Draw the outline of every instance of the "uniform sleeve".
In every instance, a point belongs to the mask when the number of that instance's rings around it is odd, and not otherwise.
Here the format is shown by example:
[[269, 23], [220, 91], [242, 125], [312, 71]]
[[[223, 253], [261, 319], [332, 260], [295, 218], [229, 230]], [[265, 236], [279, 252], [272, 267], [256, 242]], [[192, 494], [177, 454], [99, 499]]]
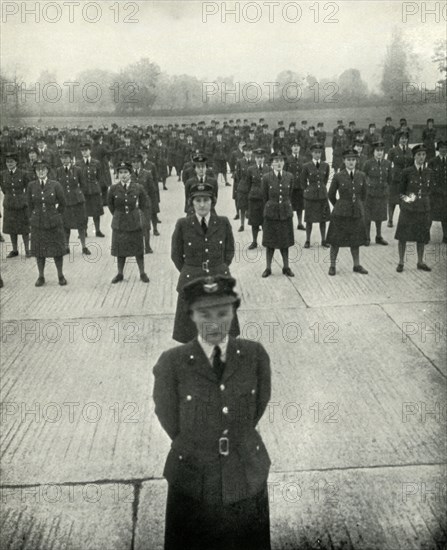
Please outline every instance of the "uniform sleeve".
[[30, 212], [34, 210], [34, 205], [32, 191], [32, 183], [30, 182], [27, 187], [27, 199]]
[[112, 215], [113, 215], [115, 210], [114, 199], [114, 186], [113, 186], [109, 188], [109, 189], [107, 197], [107, 201], [108, 207]]
[[407, 194], [408, 178], [408, 172], [405, 170], [404, 170], [401, 175], [401, 179], [399, 189], [400, 195], [405, 195]]
[[166, 356], [166, 352], [161, 355], [153, 369], [154, 381], [153, 397], [155, 405], [155, 412], [163, 428], [172, 440], [179, 434], [179, 410], [177, 384], [173, 367]]
[[143, 186], [140, 184], [138, 185], [139, 189], [138, 204], [138, 208], [141, 210], [148, 208], [149, 204], [149, 200], [145, 190]]
[[183, 220], [179, 219], [176, 224], [172, 237], [171, 242], [171, 259], [175, 265], [178, 271], [182, 271], [181, 270], [184, 264], [183, 251], [182, 221]]
[[268, 177], [266, 176], [264, 176], [262, 180], [262, 187], [263, 199], [264, 205], [269, 199], [269, 184]]
[[361, 200], [364, 202], [366, 199], [367, 189], [366, 180], [366, 176], [363, 172], [362, 177], [362, 183], [361, 196]]
[[338, 185], [338, 180], [336, 176], [337, 175], [334, 175], [328, 193], [328, 197], [330, 201], [333, 206], [336, 204], [337, 200], [336, 193], [337, 193]]
[[226, 235], [225, 258], [225, 263], [229, 266], [233, 260], [235, 253], [235, 243], [231, 225], [227, 217], [226, 220]]
[[257, 358], [258, 392], [257, 407], [255, 421], [255, 425], [257, 424], [263, 415], [271, 397], [271, 377], [270, 358], [263, 346], [259, 344]]
[[56, 182], [55, 187], [55, 191], [58, 204], [57, 209], [58, 213], [61, 214], [64, 212], [66, 204], [65, 196], [61, 185], [59, 182]]

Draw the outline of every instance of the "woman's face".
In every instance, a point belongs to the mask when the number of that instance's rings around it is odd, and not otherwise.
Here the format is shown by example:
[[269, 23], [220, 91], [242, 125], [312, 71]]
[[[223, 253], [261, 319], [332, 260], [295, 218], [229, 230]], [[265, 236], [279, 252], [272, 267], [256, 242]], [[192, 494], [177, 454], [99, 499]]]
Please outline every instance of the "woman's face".
[[220, 306], [206, 307], [192, 309], [191, 318], [202, 338], [211, 345], [218, 345], [227, 338], [234, 315], [233, 304], [225, 304]]
[[126, 183], [129, 181], [130, 177], [130, 172], [126, 169], [120, 169], [118, 172], [118, 177], [120, 182], [125, 183]]
[[354, 157], [348, 157], [344, 159], [344, 160], [346, 168], [349, 171], [351, 171], [355, 169], [356, 162], [356, 158]]
[[210, 213], [212, 204], [211, 198], [207, 196], [198, 196], [193, 198], [193, 204], [194, 210], [196, 214], [202, 217], [206, 217]]

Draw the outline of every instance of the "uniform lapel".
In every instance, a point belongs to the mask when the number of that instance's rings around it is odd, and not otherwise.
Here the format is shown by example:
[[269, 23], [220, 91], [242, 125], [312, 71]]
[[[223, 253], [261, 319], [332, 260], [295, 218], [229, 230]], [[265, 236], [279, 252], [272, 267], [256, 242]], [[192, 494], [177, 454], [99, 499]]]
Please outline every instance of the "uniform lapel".
[[186, 351], [187, 354], [186, 361], [197, 374], [204, 377], [213, 382], [216, 383], [217, 379], [212, 367], [210, 363], [196, 337], [195, 339], [191, 341], [187, 350]]
[[226, 355], [225, 367], [222, 378], [222, 382], [224, 382], [230, 378], [240, 367], [240, 363], [242, 358], [242, 354], [240, 348], [236, 339], [230, 336], [227, 338], [229, 338]]
[[211, 213], [209, 223], [207, 234], [207, 236], [209, 236], [216, 232], [218, 228], [217, 219], [217, 215], [213, 213]]
[[197, 233], [203, 237], [204, 234], [201, 226], [198, 221], [196, 214], [195, 213], [191, 215], [191, 221], [192, 225]]

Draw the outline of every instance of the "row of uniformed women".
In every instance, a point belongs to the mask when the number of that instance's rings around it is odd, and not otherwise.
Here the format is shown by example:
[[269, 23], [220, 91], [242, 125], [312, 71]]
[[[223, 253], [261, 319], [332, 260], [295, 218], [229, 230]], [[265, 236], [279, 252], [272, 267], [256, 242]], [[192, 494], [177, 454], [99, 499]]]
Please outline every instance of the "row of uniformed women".
[[[85, 244], [85, 209], [82, 191], [82, 180], [78, 178], [77, 167], [65, 163], [60, 169], [59, 179], [74, 178], [77, 182], [66, 197], [60, 182], [48, 179], [49, 167], [45, 161], [37, 161], [35, 165], [36, 179], [28, 183], [23, 178], [15, 183], [10, 169], [7, 185], [2, 181], [2, 188], [5, 194], [5, 211], [6, 225], [5, 230], [15, 237], [15, 249], [8, 256], [17, 256], [17, 234], [23, 234], [27, 256], [35, 256], [38, 269], [38, 278], [34, 286], [40, 287], [46, 283], [44, 277], [46, 258], [54, 258], [60, 286], [65, 286], [67, 281], [63, 273], [63, 256], [69, 252], [68, 244], [71, 227], [79, 230], [83, 254], [91, 254]], [[146, 236], [146, 245], [149, 246], [148, 234], [151, 215], [151, 205], [150, 200], [143, 186], [131, 178], [132, 164], [122, 163], [117, 166], [118, 183], [111, 186], [108, 195], [108, 206], [113, 216], [112, 223], [112, 255], [117, 257], [118, 272], [111, 282], [116, 283], [123, 280], [123, 273], [126, 257], [135, 256], [140, 272], [140, 279], [147, 284], [150, 280], [144, 270], [144, 249], [143, 228]], [[31, 227], [31, 247], [27, 246], [28, 242], [29, 226]], [[28, 222], [28, 207], [30, 215]]]

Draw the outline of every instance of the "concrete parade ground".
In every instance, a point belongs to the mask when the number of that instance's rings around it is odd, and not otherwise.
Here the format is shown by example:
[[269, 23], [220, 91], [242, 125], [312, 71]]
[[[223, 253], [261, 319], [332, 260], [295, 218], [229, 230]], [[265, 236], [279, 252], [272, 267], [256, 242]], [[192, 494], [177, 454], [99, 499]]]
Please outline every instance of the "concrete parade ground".
[[[238, 233], [231, 188], [220, 182], [217, 212], [230, 218], [236, 242], [236, 256], [230, 268], [242, 300], [239, 315], [243, 338], [260, 340], [272, 358], [272, 398], [259, 427], [272, 461], [269, 482], [272, 549], [438, 550], [447, 546], [446, 481], [446, 282], [447, 246], [442, 243], [441, 223], [434, 223], [424, 259], [433, 272], [416, 270], [416, 246], [409, 243], [404, 273], [397, 274], [398, 252], [393, 228], [384, 227], [383, 234], [390, 246], [375, 245], [373, 228], [370, 248], [361, 247], [361, 263], [370, 274], [353, 274], [350, 250], [341, 248], [335, 277], [328, 277], [329, 250], [321, 247], [318, 226], [314, 226], [310, 249], [304, 249], [305, 233], [295, 228], [296, 245], [289, 250], [294, 279], [282, 275], [280, 253], [276, 251], [272, 276], [264, 280], [265, 249], [247, 250], [251, 240], [250, 226]], [[1, 271], [5, 286], [1, 291], [1, 550], [161, 550], [163, 546], [166, 483], [162, 474], [170, 442], [154, 414], [152, 369], [161, 352], [177, 344], [171, 338], [176, 301], [177, 272], [170, 259], [171, 237], [176, 219], [183, 216], [184, 188], [174, 175], [167, 180], [168, 191], [161, 190], [160, 236], [151, 235], [152, 254], [144, 256], [150, 284], [141, 283], [135, 261], [127, 261], [122, 284], [111, 285], [117, 266], [110, 253], [111, 216], [108, 210], [100, 220], [106, 239], [95, 238], [93, 226], [88, 227], [91, 256], [82, 256], [78, 237], [72, 230], [70, 255], [64, 258], [65, 287], [59, 287], [54, 262], [47, 261], [45, 286], [36, 289], [37, 269], [34, 259], [5, 258], [11, 247], [8, 235], [1, 247]]]

